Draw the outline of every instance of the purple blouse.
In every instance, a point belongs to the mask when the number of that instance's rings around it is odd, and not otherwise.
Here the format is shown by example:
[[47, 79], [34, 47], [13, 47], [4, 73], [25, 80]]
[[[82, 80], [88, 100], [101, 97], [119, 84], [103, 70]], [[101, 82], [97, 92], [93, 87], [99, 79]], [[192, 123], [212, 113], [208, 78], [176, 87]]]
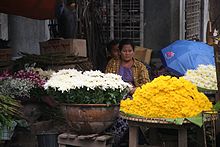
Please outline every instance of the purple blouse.
[[129, 83], [134, 85], [134, 80], [132, 74], [133, 76], [131, 68], [128, 68], [121, 66], [120, 65], [119, 72], [118, 74], [122, 76], [122, 80]]

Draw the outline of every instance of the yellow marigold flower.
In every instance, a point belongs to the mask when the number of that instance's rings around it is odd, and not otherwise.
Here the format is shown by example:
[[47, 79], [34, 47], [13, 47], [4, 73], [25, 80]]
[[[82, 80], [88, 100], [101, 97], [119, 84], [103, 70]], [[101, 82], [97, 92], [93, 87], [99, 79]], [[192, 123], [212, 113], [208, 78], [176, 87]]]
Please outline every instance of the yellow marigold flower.
[[137, 88], [133, 96], [133, 100], [127, 99], [121, 101], [120, 110], [126, 113], [138, 115], [148, 118], [152, 117], [157, 118], [177, 118], [190, 117], [195, 116], [203, 111], [208, 111], [212, 109], [212, 104], [206, 96], [198, 91], [196, 86], [183, 78], [179, 78], [167, 76], [161, 76], [148, 83], [144, 84], [141, 88]]

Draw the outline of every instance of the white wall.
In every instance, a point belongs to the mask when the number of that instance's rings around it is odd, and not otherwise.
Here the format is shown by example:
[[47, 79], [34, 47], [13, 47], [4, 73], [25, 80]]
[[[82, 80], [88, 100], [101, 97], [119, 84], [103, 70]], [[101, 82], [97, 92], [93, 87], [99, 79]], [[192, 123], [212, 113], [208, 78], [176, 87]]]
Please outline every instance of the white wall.
[[0, 13], [0, 39], [7, 40], [8, 40], [8, 18], [7, 14]]
[[40, 52], [39, 46], [39, 42], [44, 41], [49, 39], [49, 35], [48, 20], [36, 20], [18, 16], [10, 15], [9, 14], [8, 21], [8, 29], [9, 35], [8, 35], [10, 42], [11, 47], [14, 49], [13, 54], [13, 56], [18, 56], [17, 52], [18, 53], [20, 51], [32, 54], [39, 54]]

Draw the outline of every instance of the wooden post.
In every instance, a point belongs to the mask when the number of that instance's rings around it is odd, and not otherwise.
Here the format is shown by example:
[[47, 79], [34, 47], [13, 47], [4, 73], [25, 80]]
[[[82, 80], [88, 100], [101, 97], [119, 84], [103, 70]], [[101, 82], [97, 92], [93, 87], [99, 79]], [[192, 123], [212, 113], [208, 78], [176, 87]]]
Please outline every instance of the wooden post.
[[178, 129], [178, 147], [187, 147], [187, 129], [185, 128], [180, 128], [182, 129]]
[[216, 101], [220, 100], [219, 99], [220, 89], [220, 44], [216, 45], [218, 44], [215, 44], [213, 45], [214, 49], [215, 59], [216, 69], [217, 83], [218, 91], [216, 97]]
[[150, 128], [149, 131], [149, 143], [152, 145], [157, 145], [159, 141], [158, 139], [159, 137], [158, 132], [158, 128]]
[[[216, 69], [217, 83], [218, 91], [216, 95], [216, 101], [219, 101], [220, 99], [220, 42], [217, 44], [212, 45], [214, 46], [215, 59]], [[220, 121], [219, 118], [216, 122], [216, 134], [220, 133]]]
[[138, 127], [134, 126], [129, 126], [129, 147], [137, 147], [138, 143], [138, 140], [137, 137], [138, 139], [137, 135], [137, 131]]

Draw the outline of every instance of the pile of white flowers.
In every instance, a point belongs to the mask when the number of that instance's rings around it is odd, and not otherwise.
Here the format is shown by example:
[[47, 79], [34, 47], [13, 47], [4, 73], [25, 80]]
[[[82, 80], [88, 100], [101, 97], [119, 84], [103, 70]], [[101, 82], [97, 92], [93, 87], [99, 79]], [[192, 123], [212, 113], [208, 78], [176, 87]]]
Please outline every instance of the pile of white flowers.
[[211, 65], [199, 65], [197, 69], [195, 70], [187, 70], [187, 71], [184, 77], [185, 79], [190, 81], [196, 85], [197, 85], [197, 87], [203, 88], [209, 90], [215, 90], [219, 89], [217, 87], [217, 83], [216, 70], [215, 66]]
[[89, 90], [94, 90], [95, 88], [99, 88], [103, 90], [110, 89], [117, 90], [115, 89], [122, 91], [126, 89], [131, 88], [131, 85], [127, 83], [122, 80], [121, 76], [115, 74], [109, 73], [103, 73], [99, 71], [86, 71], [84, 72], [78, 71], [74, 69], [64, 69], [52, 74], [51, 78], [45, 83], [44, 88], [47, 89], [50, 87], [59, 91], [65, 92], [66, 91], [67, 92], [72, 89], [88, 88], [86, 89]]

